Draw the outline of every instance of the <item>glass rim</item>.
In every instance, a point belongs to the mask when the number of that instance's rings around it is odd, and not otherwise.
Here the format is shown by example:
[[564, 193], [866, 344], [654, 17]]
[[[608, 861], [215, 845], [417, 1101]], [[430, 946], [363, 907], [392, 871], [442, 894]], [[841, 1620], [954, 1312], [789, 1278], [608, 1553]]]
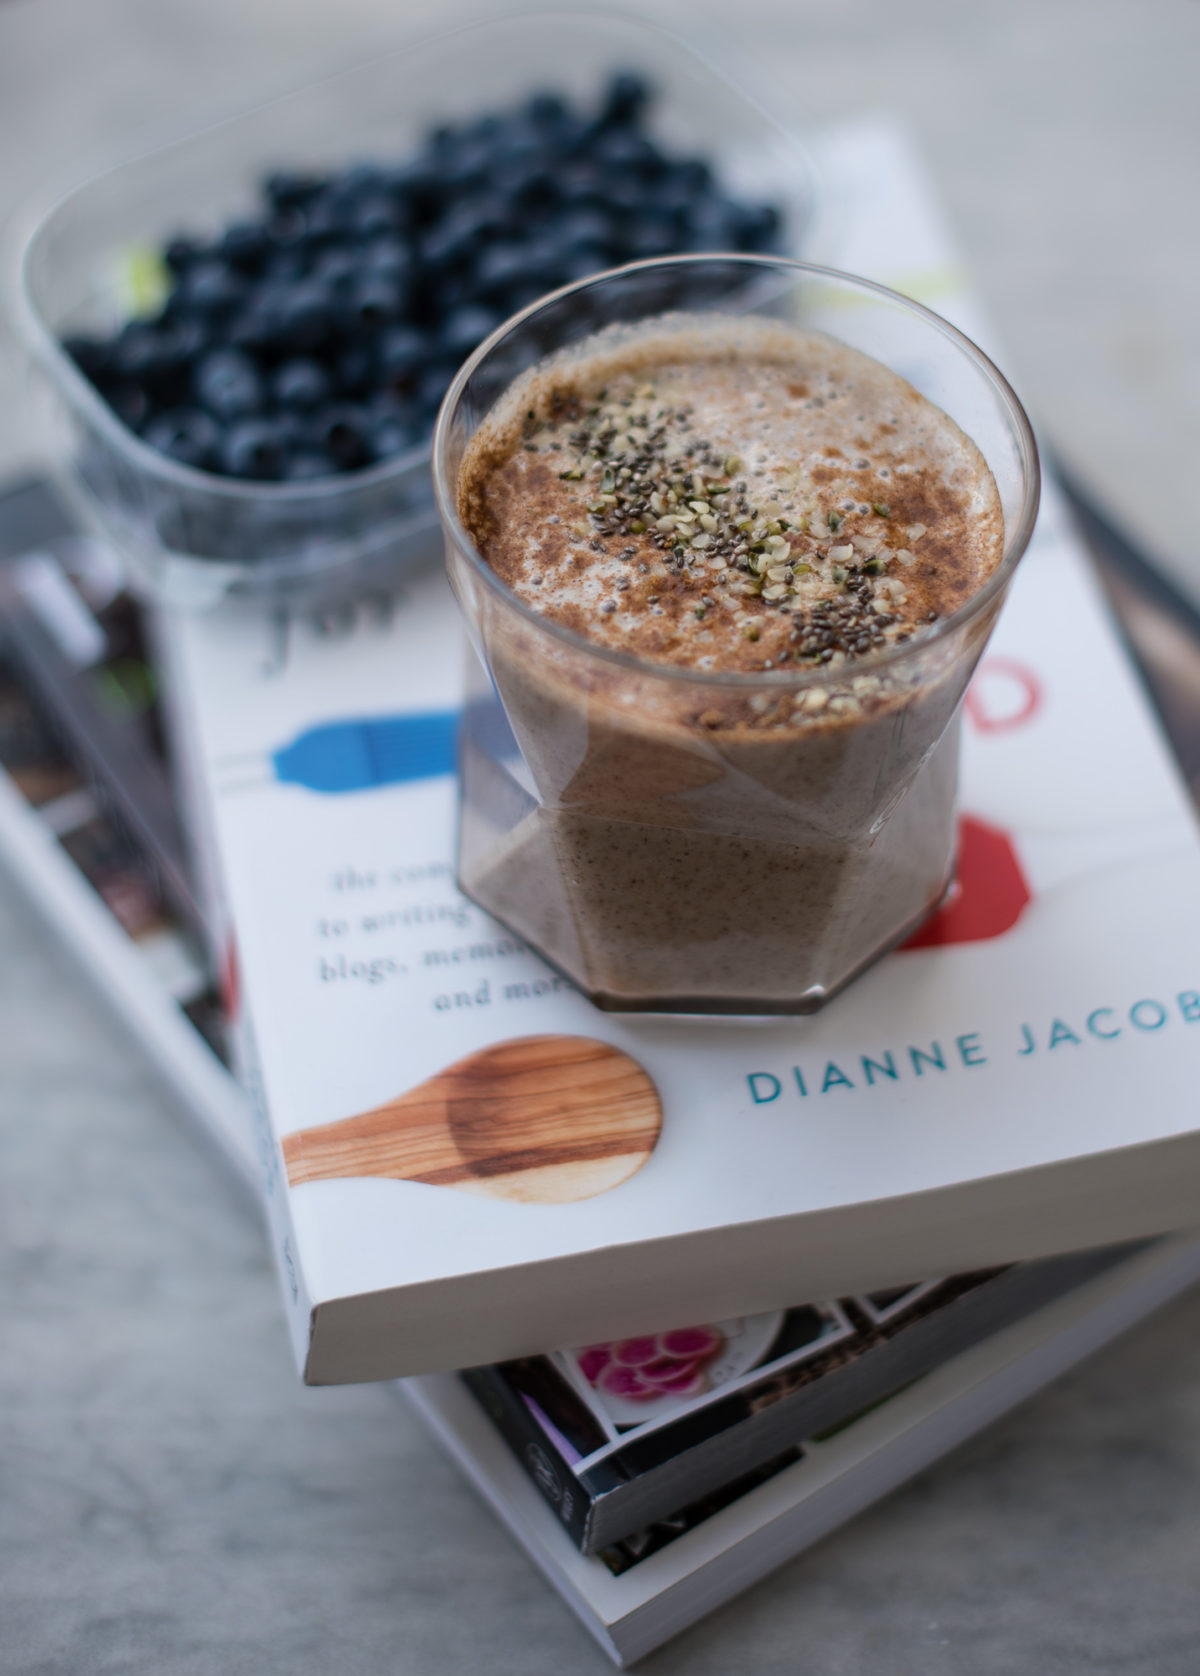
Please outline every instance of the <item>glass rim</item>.
[[1023, 477], [1021, 507], [1011, 533], [1006, 524], [1002, 559], [977, 592], [950, 614], [906, 642], [852, 659], [854, 674], [874, 673], [902, 664], [945, 640], [984, 612], [1004, 592], [1032, 537], [1040, 501], [1041, 471], [1038, 450], [1031, 423], [1011, 384], [973, 340], [935, 311], [881, 283], [834, 268], [782, 256], [713, 252], [652, 258], [601, 271], [538, 298], [497, 327], [462, 364], [443, 399], [433, 431], [431, 461], [434, 498], [444, 530], [485, 586], [527, 623], [573, 651], [587, 653], [619, 669], [645, 677], [746, 690], [767, 683], [781, 687], [825, 684], [832, 679], [828, 664], [757, 671], [710, 671], [656, 661], [601, 644], [534, 610], [498, 576], [476, 547], [459, 515], [456, 496], [451, 491], [448, 457], [451, 425], [473, 373], [516, 329], [557, 301], [635, 272], [702, 266], [709, 263], [775, 270], [844, 285], [873, 295], [920, 318], [957, 348], [992, 388], [1011, 423]]

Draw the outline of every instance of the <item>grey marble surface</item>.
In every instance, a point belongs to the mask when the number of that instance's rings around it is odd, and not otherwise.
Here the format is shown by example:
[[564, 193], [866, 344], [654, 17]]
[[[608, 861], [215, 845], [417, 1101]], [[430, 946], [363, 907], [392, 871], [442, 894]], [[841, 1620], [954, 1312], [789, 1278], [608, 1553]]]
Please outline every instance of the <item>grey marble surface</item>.
[[[392, 1395], [378, 1388], [307, 1391], [297, 1383], [256, 1215], [216, 1165], [111, 1018], [9, 883], [0, 878], [0, 1436], [0, 1672], [34, 1676], [314, 1676], [346, 1671], [358, 1676], [527, 1676], [608, 1668], [574, 1622]], [[1200, 12], [1190, 0], [1023, 0], [983, 4], [745, 0], [732, 16], [773, 87], [806, 120], [884, 104], [914, 121], [973, 267], [1047, 433], [1182, 574], [1200, 577], [1188, 485], [1198, 410], [1195, 180], [1200, 106], [1194, 97]], [[1180, 1303], [644, 1665], [649, 1676], [891, 1676], [899, 1674], [1191, 1676], [1200, 1665], [1200, 1298]], [[434, 9], [361, 0], [27, 0], [0, 6], [0, 211], [48, 171], [143, 121], [190, 123], [363, 52]], [[12, 355], [1, 362], [0, 471], [32, 458]]]

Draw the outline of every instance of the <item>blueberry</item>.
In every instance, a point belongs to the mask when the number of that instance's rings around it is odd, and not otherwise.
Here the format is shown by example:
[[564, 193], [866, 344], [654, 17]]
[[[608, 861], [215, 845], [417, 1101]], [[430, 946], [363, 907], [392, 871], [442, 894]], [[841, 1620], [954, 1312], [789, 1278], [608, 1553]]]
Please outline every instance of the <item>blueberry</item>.
[[427, 233], [420, 242], [418, 253], [421, 266], [434, 276], [466, 267], [472, 259], [479, 236], [477, 228], [473, 221], [452, 215]]
[[416, 160], [384, 172], [384, 186], [406, 210], [410, 222], [425, 220], [437, 203], [440, 191], [440, 182], [437, 170], [426, 160]]
[[296, 358], [282, 364], [275, 372], [270, 382], [271, 394], [280, 407], [306, 411], [314, 409], [330, 397], [330, 381], [327, 373], [314, 359]]
[[499, 297], [518, 281], [527, 277], [530, 261], [528, 247], [523, 244], [505, 242], [491, 245], [482, 253], [476, 268], [476, 282], [480, 297]]
[[417, 398], [417, 411], [431, 419], [437, 412], [444, 396], [458, 368], [451, 364], [439, 363], [430, 367], [422, 376], [418, 387]]
[[503, 317], [494, 310], [470, 304], [455, 309], [444, 321], [440, 337], [440, 346], [447, 356], [461, 361], [486, 337], [494, 330]]
[[355, 250], [341, 245], [335, 245], [319, 251], [312, 264], [311, 277], [321, 280], [335, 295], [343, 294], [351, 288], [360, 268], [359, 256]]
[[522, 172], [545, 163], [545, 136], [522, 124], [509, 122], [499, 137], [489, 148], [489, 173], [494, 182], [510, 171]]
[[439, 224], [439, 230], [448, 236], [456, 235], [469, 247], [473, 247], [477, 241], [497, 235], [504, 226], [511, 212], [510, 205], [501, 194], [493, 191], [464, 199], [453, 206]]
[[586, 159], [571, 164], [559, 173], [559, 189], [563, 203], [573, 209], [603, 209], [608, 203], [607, 183], [603, 171]]
[[133, 321], [126, 324], [117, 335], [112, 347], [112, 364], [114, 373], [119, 379], [150, 387], [161, 381], [170, 368], [167, 334], [142, 321]]
[[274, 420], [262, 417], [241, 419], [229, 426], [221, 440], [219, 454], [222, 467], [230, 475], [241, 478], [261, 480], [278, 479], [284, 467], [286, 452], [285, 445], [278, 426]]
[[296, 243], [310, 256], [344, 238], [347, 231], [347, 218], [341, 212], [337, 203], [326, 194], [311, 203], [303, 213], [304, 226], [302, 234], [297, 240], [286, 239], [284, 243]]
[[203, 259], [186, 268], [177, 291], [186, 311], [211, 319], [228, 315], [246, 295], [246, 282], [225, 263], [211, 259]]
[[738, 248], [738, 230], [736, 213], [733, 206], [718, 198], [709, 198], [699, 202], [690, 213], [685, 226], [681, 248], [697, 252], [732, 250]]
[[416, 408], [411, 398], [384, 390], [374, 395], [364, 406], [369, 425], [374, 426], [385, 423], [407, 425], [411, 427], [416, 424]]
[[646, 185], [632, 174], [618, 174], [607, 180], [604, 197], [604, 206], [619, 215], [633, 214], [648, 206], [651, 201]]
[[163, 251], [163, 261], [172, 274], [181, 275], [205, 253], [203, 247], [194, 239], [184, 236], [176, 236], [168, 241]]
[[211, 351], [197, 365], [194, 377], [195, 394], [199, 403], [218, 419], [225, 421], [241, 419], [262, 409], [264, 395], [262, 383], [254, 364], [247, 355], [237, 349], [224, 348]]
[[577, 139], [586, 134], [590, 136], [594, 128], [593, 114], [567, 101], [554, 121], [535, 122], [527, 115], [514, 117], [514, 130], [529, 133], [541, 145], [544, 155], [553, 159], [564, 160], [575, 152]]
[[399, 319], [403, 314], [407, 300], [406, 289], [394, 280], [382, 275], [368, 275], [355, 286], [340, 309], [342, 319], [355, 330], [373, 332]]
[[547, 218], [544, 214], [521, 205], [513, 197], [497, 194], [491, 201], [491, 219], [495, 223], [483, 232], [473, 248], [473, 255], [477, 260], [490, 244], [520, 242], [528, 237], [533, 229], [544, 224]]
[[505, 316], [515, 314], [545, 295], [548, 289], [552, 290], [572, 277], [587, 277], [572, 273], [573, 259], [565, 259], [553, 283], [548, 286], [529, 274], [515, 281], [496, 302]]
[[381, 194], [360, 201], [353, 210], [350, 219], [351, 230], [358, 238], [372, 238], [402, 229], [406, 219], [400, 206], [395, 198]]
[[603, 169], [618, 173], [627, 173], [644, 180], [652, 180], [664, 172], [665, 162], [657, 147], [645, 136], [623, 127], [617, 127], [604, 133], [597, 141], [592, 151], [593, 158]]
[[288, 452], [304, 452], [309, 447], [312, 424], [312, 416], [293, 409], [281, 409], [272, 415], [281, 443]]
[[307, 211], [294, 207], [277, 209], [265, 225], [271, 243], [282, 250], [299, 252], [303, 249], [309, 234], [309, 220]]
[[778, 206], [768, 203], [735, 206], [734, 220], [739, 250], [769, 252], [779, 249], [782, 226], [782, 216]]
[[375, 359], [378, 367], [381, 385], [384, 389], [397, 393], [403, 392], [411, 388], [421, 367], [428, 358], [427, 342], [423, 335], [412, 328], [400, 326], [388, 329], [380, 337]]
[[365, 394], [370, 387], [377, 371], [377, 356], [374, 348], [357, 344], [349, 347], [337, 358], [335, 369], [338, 393], [345, 396], [356, 397]]
[[306, 266], [304, 257], [299, 250], [277, 252], [268, 259], [263, 270], [265, 279], [283, 284], [296, 281], [305, 276]]
[[548, 232], [544, 237], [533, 240], [527, 245], [528, 255], [527, 275], [539, 283], [543, 294], [564, 283], [567, 269], [568, 251], [561, 241]]
[[595, 122], [568, 107], [565, 114], [554, 125], [535, 130], [536, 137], [542, 141], [547, 155], [557, 168], [567, 161], [585, 153], [595, 138]]
[[398, 419], [387, 419], [371, 424], [367, 434], [368, 445], [374, 460], [381, 460], [406, 452], [417, 444], [422, 438], [426, 428]]
[[147, 424], [143, 432], [143, 438], [149, 446], [188, 466], [203, 470], [211, 469], [217, 464], [220, 441], [220, 429], [209, 415], [196, 408], [176, 408], [158, 415]]
[[140, 431], [151, 416], [152, 405], [146, 391], [138, 385], [125, 385], [117, 384], [105, 390], [106, 399], [117, 415], [129, 428]]
[[562, 97], [551, 91], [538, 91], [529, 98], [522, 114], [533, 128], [556, 128], [568, 119], [570, 113], [568, 105]]
[[313, 442], [333, 459], [340, 470], [351, 470], [367, 462], [369, 455], [367, 440], [368, 419], [362, 409], [352, 404], [330, 404], [315, 414], [311, 434]]
[[309, 174], [298, 173], [293, 171], [279, 171], [269, 175], [264, 183], [264, 192], [270, 203], [277, 207], [293, 207], [305, 204], [320, 191], [326, 183], [322, 178]]
[[412, 402], [406, 395], [388, 390], [384, 385], [370, 393], [369, 398], [361, 404], [363, 412], [372, 423], [388, 419], [403, 419], [412, 416]]
[[329, 183], [331, 191], [346, 198], [357, 199], [378, 195], [386, 190], [385, 171], [378, 162], [366, 160], [359, 160], [345, 166]]
[[452, 124], [443, 123], [432, 126], [426, 133], [426, 145], [431, 157], [440, 163], [461, 143], [461, 131]]
[[464, 196], [479, 190], [487, 185], [493, 162], [490, 145], [482, 144], [467, 144], [458, 146], [448, 153], [441, 165], [441, 183], [444, 191], [456, 196]]
[[335, 304], [328, 286], [320, 280], [307, 277], [281, 291], [278, 301], [278, 323], [277, 336], [279, 345], [286, 350], [303, 353], [319, 348], [328, 340], [334, 322]]
[[631, 122], [640, 118], [648, 106], [652, 96], [652, 88], [645, 78], [635, 72], [624, 70], [613, 75], [605, 91], [601, 105], [600, 118], [605, 124]]
[[712, 169], [703, 158], [691, 158], [677, 161], [669, 165], [664, 178], [681, 191], [696, 199], [712, 192], [714, 184]]
[[288, 456], [282, 468], [282, 478], [287, 481], [308, 481], [317, 480], [337, 474], [338, 466], [329, 455], [315, 449], [304, 449]]
[[163, 366], [170, 375], [188, 372], [209, 345], [210, 335], [203, 321], [193, 318], [185, 318], [176, 322], [164, 323], [159, 340]]
[[622, 230], [622, 248], [625, 259], [632, 261], [662, 256], [678, 251], [680, 247], [680, 239], [675, 227], [668, 218], [645, 215], [629, 219]]
[[113, 373], [113, 346], [110, 341], [83, 334], [75, 334], [62, 339], [62, 346], [84, 375], [94, 382], [100, 384], [111, 378]]
[[529, 170], [508, 194], [518, 209], [546, 213], [557, 207], [561, 202], [561, 192], [557, 178], [557, 170], [548, 163]]
[[[371, 276], [385, 278], [402, 287], [407, 287], [412, 281], [413, 260], [406, 242], [395, 236], [381, 236], [370, 241], [361, 249], [361, 269]], [[360, 265], [350, 252], [338, 252], [348, 257], [352, 265], [352, 271]]]
[[580, 248], [596, 248], [607, 250], [614, 245], [613, 226], [610, 218], [593, 209], [576, 209], [556, 221], [555, 228], [558, 240], [565, 252], [572, 252]]
[[656, 183], [645, 207], [649, 213], [666, 218], [680, 231], [684, 228], [697, 200], [696, 194], [675, 179], [668, 175]]
[[264, 288], [243, 312], [237, 315], [226, 329], [225, 335], [228, 346], [242, 351], [253, 357], [273, 350], [277, 343], [280, 329], [280, 312], [277, 295], [273, 297], [270, 291]]
[[[568, 283], [587, 278], [613, 265], [613, 259], [607, 249], [597, 246], [577, 245], [568, 252], [563, 267], [563, 283]], [[530, 296], [527, 301], [534, 300]]]
[[531, 176], [539, 174], [547, 165], [541, 146], [532, 144], [527, 147], [519, 145], [505, 148], [492, 159], [487, 186], [488, 190], [502, 199], [511, 199], [519, 194]]
[[480, 300], [478, 288], [470, 268], [457, 271], [449, 271], [439, 276], [427, 276], [424, 284], [415, 297], [407, 321], [435, 335], [445, 317], [457, 307]]
[[223, 233], [218, 246], [221, 254], [230, 266], [242, 272], [256, 272], [269, 253], [270, 243], [263, 225], [259, 222], [246, 221], [231, 224]]

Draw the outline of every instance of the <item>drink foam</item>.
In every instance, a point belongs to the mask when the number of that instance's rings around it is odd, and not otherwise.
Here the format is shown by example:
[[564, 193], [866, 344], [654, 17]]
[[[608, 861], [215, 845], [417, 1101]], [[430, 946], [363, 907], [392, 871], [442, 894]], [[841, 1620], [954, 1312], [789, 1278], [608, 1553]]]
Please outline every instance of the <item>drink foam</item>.
[[459, 511], [480, 552], [501, 580], [530, 608], [607, 648], [704, 672], [840, 666], [906, 641], [966, 603], [1001, 561], [1004, 522], [995, 485], [979, 450], [951, 419], [888, 367], [831, 338], [758, 319], [675, 316], [642, 327], [609, 329], [519, 379], [484, 422], [467, 451], [460, 479]]

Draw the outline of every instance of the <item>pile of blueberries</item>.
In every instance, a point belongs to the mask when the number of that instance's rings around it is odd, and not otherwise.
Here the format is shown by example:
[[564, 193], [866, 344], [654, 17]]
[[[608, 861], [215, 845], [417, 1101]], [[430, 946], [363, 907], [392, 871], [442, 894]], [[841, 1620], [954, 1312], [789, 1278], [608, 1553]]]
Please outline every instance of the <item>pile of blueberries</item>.
[[539, 92], [514, 112], [432, 130], [414, 160], [397, 166], [361, 162], [325, 177], [278, 172], [264, 181], [262, 215], [233, 223], [212, 243], [178, 236], [162, 252], [172, 285], [158, 317], [132, 320], [110, 338], [72, 336], [63, 346], [124, 422], [155, 449], [189, 466], [241, 479], [299, 481], [352, 472], [410, 450], [427, 437], [442, 396], [462, 360], [491, 330], [514, 311], [560, 285], [627, 261], [686, 251], [778, 249], [782, 219], [775, 205], [738, 202], [723, 194], [705, 159], [670, 157], [644, 130], [653, 90], [639, 75], [615, 74], [594, 111], [581, 111], [553, 92]]

